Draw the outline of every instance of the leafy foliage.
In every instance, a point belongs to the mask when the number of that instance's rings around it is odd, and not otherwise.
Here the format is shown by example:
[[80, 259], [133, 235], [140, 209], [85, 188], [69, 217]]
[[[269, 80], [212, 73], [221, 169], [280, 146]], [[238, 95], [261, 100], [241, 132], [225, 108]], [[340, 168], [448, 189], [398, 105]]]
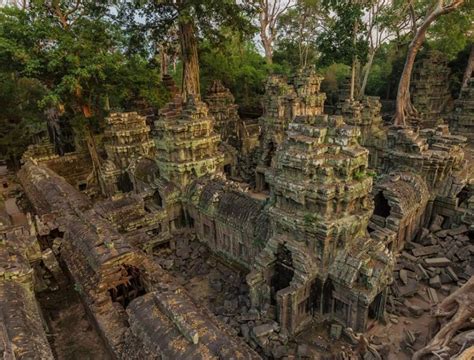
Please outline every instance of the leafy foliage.
[[321, 34], [318, 40], [318, 47], [321, 53], [320, 61], [321, 65], [329, 65], [337, 62], [346, 64], [350, 64], [355, 56], [359, 58], [366, 58], [368, 44], [364, 36], [362, 20], [363, 12], [366, 5], [363, 1], [328, 0], [323, 0], [323, 6], [327, 11], [331, 12], [332, 16], [328, 18], [325, 29]]
[[236, 36], [230, 36], [227, 41], [223, 42], [220, 47], [216, 47], [207, 41], [202, 44], [200, 50], [201, 76], [201, 81], [202, 91], [205, 92], [207, 88], [215, 79], [219, 79], [229, 88], [236, 98], [236, 102], [243, 108], [255, 108], [260, 106], [259, 101], [260, 96], [264, 91], [265, 80], [271, 72], [285, 72], [285, 67], [274, 65], [269, 65], [261, 54], [258, 53], [254, 45], [249, 42], [243, 42]]
[[[140, 56], [126, 56], [124, 50], [124, 39], [122, 30], [108, 15], [109, 9], [98, 7], [93, 3], [81, 2], [80, 14], [62, 21], [60, 15], [52, 14], [45, 1], [35, 1], [27, 11], [7, 7], [0, 9], [0, 70], [6, 74], [12, 74], [19, 78], [34, 78], [43, 90], [41, 98], [37, 99], [38, 112], [53, 108], [79, 130], [88, 122], [100, 124], [110, 109], [133, 109], [138, 101], [144, 102], [150, 105], [160, 106], [167, 100], [167, 93], [160, 85], [159, 71], [153, 63]], [[10, 104], [6, 106], [14, 108], [16, 104]], [[3, 113], [4, 118], [11, 115]]]
[[42, 98], [45, 92], [44, 87], [36, 79], [28, 78], [19, 78], [14, 75], [2, 72], [0, 76], [0, 110], [0, 153], [3, 158], [15, 162], [38, 134], [44, 133], [45, 129], [45, 125], [42, 112], [38, 105], [38, 101]]

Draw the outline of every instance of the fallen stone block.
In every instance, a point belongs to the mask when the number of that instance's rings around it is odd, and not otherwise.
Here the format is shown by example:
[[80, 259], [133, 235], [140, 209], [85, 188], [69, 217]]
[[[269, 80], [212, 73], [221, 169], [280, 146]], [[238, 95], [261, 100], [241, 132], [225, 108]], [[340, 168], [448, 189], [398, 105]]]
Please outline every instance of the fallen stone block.
[[444, 257], [439, 257], [437, 258], [430, 258], [424, 259], [426, 265], [430, 267], [442, 267], [447, 266], [451, 264], [451, 262], [448, 258]]
[[417, 305], [410, 303], [412, 302], [406, 301], [405, 300], [404, 304], [412, 316], [418, 317], [422, 315], [424, 311], [424, 309]]
[[399, 271], [400, 280], [404, 283], [402, 284], [407, 285], [408, 283], [408, 274], [406, 270], [404, 269], [403, 269]]
[[440, 230], [435, 232], [435, 235], [440, 238], [444, 238], [448, 235], [448, 231], [450, 230]]
[[427, 288], [428, 296], [431, 302], [436, 304], [437, 302], [438, 304], [439, 300], [436, 290], [430, 287]]
[[400, 296], [411, 296], [415, 294], [417, 292], [418, 288], [418, 282], [412, 279], [409, 279], [408, 284], [405, 286], [399, 286], [398, 289], [397, 289]]
[[443, 295], [447, 296], [451, 293], [451, 289], [449, 285], [442, 285], [440, 291]]
[[442, 284], [447, 284], [453, 282], [452, 278], [447, 274], [446, 273], [442, 273], [440, 276], [441, 285]]
[[412, 250], [413, 255], [417, 257], [430, 255], [438, 253], [441, 249], [439, 245], [434, 245], [430, 246], [427, 246], [416, 248]]
[[253, 329], [253, 334], [258, 338], [269, 335], [274, 331], [274, 325], [270, 323], [266, 323], [255, 327]]
[[461, 226], [454, 229], [449, 230], [448, 233], [449, 235], [454, 236], [462, 234], [468, 231], [468, 229], [466, 225], [461, 225]]
[[441, 288], [441, 280], [439, 275], [437, 275], [429, 279], [429, 284], [432, 288], [436, 288], [437, 289]]
[[420, 276], [421, 278], [426, 280], [429, 279], [429, 276], [426, 270], [422, 265], [423, 264], [417, 264], [417, 272]]
[[405, 329], [405, 333], [407, 342], [412, 345], [416, 342], [416, 338], [414, 333], [411, 331], [407, 329]]
[[420, 232], [418, 234], [417, 240], [419, 243], [423, 242], [430, 233], [428, 229], [424, 228], [422, 228]]
[[410, 254], [405, 251], [403, 251], [401, 255], [404, 258], [410, 261], [415, 263], [417, 262], [417, 258], [414, 256]]
[[240, 328], [240, 332], [241, 332], [243, 338], [247, 341], [250, 339], [250, 330], [248, 325], [246, 324], [242, 324]]

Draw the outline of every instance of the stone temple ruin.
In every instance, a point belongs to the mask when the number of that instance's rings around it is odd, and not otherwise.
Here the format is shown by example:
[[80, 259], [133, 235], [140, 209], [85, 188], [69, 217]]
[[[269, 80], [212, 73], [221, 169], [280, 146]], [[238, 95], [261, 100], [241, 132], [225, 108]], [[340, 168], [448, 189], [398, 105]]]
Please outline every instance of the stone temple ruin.
[[[144, 117], [136, 113], [113, 113], [107, 118], [104, 136], [96, 145], [96, 159], [81, 151], [58, 157], [47, 143], [31, 146], [23, 158], [23, 165], [18, 174], [19, 204], [28, 214], [23, 225], [16, 225], [5, 210], [0, 209], [0, 351], [14, 358], [53, 359], [35, 292], [63, 290], [60, 273], [65, 272], [76, 290], [108, 354], [117, 359], [212, 359], [311, 358], [327, 352], [351, 354], [365, 335], [376, 329], [382, 334], [405, 311], [424, 313], [404, 297], [426, 290], [430, 301], [435, 304], [443, 293], [450, 293], [473, 276], [472, 245], [474, 210], [473, 168], [466, 136], [473, 136], [471, 126], [472, 83], [456, 104], [450, 131], [447, 124], [421, 130], [409, 127], [386, 127], [381, 120], [379, 99], [367, 96], [359, 101], [342, 99], [333, 115], [324, 114], [325, 94], [320, 91], [321, 78], [313, 68], [304, 69], [289, 79], [273, 75], [267, 83], [263, 103], [264, 113], [258, 125], [240, 120], [232, 94], [219, 81], [212, 84], [207, 97], [188, 96], [186, 102], [175, 92], [171, 101], [161, 109], [151, 129]], [[319, 334], [311, 347], [304, 340], [317, 327], [330, 329], [326, 344]], [[209, 272], [226, 274], [222, 278], [190, 284], [185, 277], [206, 276]], [[375, 358], [383, 351], [401, 351], [369, 345], [364, 351]], [[416, 330], [407, 329], [410, 348], [416, 346]], [[450, 237], [455, 244], [450, 251], [443, 250]], [[51, 290], [50, 279], [57, 279], [58, 288]], [[224, 295], [223, 306], [215, 302]]]
[[471, 141], [473, 141], [474, 127], [474, 123], [473, 119], [474, 115], [474, 77], [471, 77], [468, 83], [468, 86], [461, 90], [461, 93], [459, 97], [454, 103], [454, 110], [449, 122], [450, 129], [453, 133], [465, 136]]
[[435, 50], [431, 50], [422, 58], [415, 63], [412, 78], [410, 91], [413, 104], [420, 114], [417, 125], [424, 127], [433, 127], [444, 114], [449, 111], [451, 99], [449, 88], [449, 80], [450, 72], [447, 59], [441, 52]]

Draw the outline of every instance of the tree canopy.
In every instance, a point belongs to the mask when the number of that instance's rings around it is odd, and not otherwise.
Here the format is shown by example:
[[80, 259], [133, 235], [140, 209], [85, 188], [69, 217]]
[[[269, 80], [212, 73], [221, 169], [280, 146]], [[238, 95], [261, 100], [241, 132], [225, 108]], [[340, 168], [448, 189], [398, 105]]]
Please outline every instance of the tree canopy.
[[[241, 108], [258, 108], [265, 80], [270, 73], [290, 74], [299, 67], [313, 65], [326, 76], [329, 99], [334, 99], [343, 78], [358, 70], [358, 77], [352, 76], [366, 94], [394, 99], [409, 44], [426, 15], [433, 7], [434, 1], [373, 0], [355, 1], [329, 0], [290, 0], [241, 1], [227, 0], [98, 1], [32, 0], [19, 7], [7, 6], [0, 8], [0, 73], [2, 85], [0, 120], [5, 134], [2, 138], [3, 154], [18, 159], [27, 144], [47, 126], [51, 134], [67, 126], [76, 132], [83, 131], [85, 126], [99, 132], [105, 116], [112, 110], [132, 110], [149, 106], [157, 111], [170, 97], [161, 81], [164, 74], [171, 74], [185, 93], [203, 94], [214, 79], [219, 79], [230, 88]], [[467, 0], [458, 10], [438, 18], [428, 29], [420, 51], [437, 48], [451, 60], [452, 72], [462, 77], [467, 55], [473, 42], [474, 3]], [[21, 133], [17, 144], [5, 131]], [[452, 82], [453, 93], [458, 92], [461, 80]], [[268, 38], [262, 39], [262, 25]]]

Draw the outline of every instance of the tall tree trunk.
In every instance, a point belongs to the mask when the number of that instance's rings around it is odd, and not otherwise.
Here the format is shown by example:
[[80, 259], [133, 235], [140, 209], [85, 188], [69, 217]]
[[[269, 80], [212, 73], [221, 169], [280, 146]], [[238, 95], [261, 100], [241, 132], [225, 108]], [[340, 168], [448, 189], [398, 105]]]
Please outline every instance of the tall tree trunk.
[[272, 64], [273, 62], [273, 50], [271, 42], [272, 41], [265, 36], [265, 38], [263, 38], [264, 35], [262, 35], [262, 43], [263, 45], [265, 54], [265, 58], [268, 64]]
[[468, 61], [464, 74], [463, 79], [461, 86], [460, 93], [462, 92], [462, 91], [467, 85], [471, 77], [474, 70], [474, 44], [472, 44]]
[[[354, 100], [355, 94], [355, 89], [356, 73], [357, 59], [357, 55], [353, 54], [351, 74], [350, 95], [350, 100]], [[358, 22], [356, 21], [354, 22], [353, 31], [353, 46], [355, 50], [356, 41], [356, 37], [358, 26]]]
[[192, 95], [198, 98], [200, 97], [199, 65], [197, 43], [195, 36], [194, 26], [191, 21], [179, 21], [181, 52], [183, 65], [182, 86], [182, 93], [185, 101], [188, 95]]
[[160, 55], [161, 75], [161, 79], [163, 79], [164, 75], [168, 75], [168, 65], [169, 67], [168, 61], [169, 57], [166, 50], [167, 50], [165, 45], [161, 44], [160, 47]]
[[373, 62], [375, 54], [375, 50], [371, 50], [368, 56], [368, 60], [364, 68], [364, 74], [362, 83], [359, 96], [362, 97], [365, 95], [365, 91], [367, 84], [368, 78]]
[[394, 125], [405, 125], [407, 117], [415, 115], [416, 111], [411, 102], [409, 87], [410, 89], [411, 76], [416, 56], [424, 41], [429, 26], [440, 16], [448, 13], [456, 9], [464, 3], [464, 0], [454, 0], [448, 5], [444, 5], [444, 0], [438, 0], [436, 5], [432, 11], [427, 16], [415, 34], [413, 39], [409, 46], [406, 60], [399, 83], [396, 102], [396, 112], [394, 118]]

